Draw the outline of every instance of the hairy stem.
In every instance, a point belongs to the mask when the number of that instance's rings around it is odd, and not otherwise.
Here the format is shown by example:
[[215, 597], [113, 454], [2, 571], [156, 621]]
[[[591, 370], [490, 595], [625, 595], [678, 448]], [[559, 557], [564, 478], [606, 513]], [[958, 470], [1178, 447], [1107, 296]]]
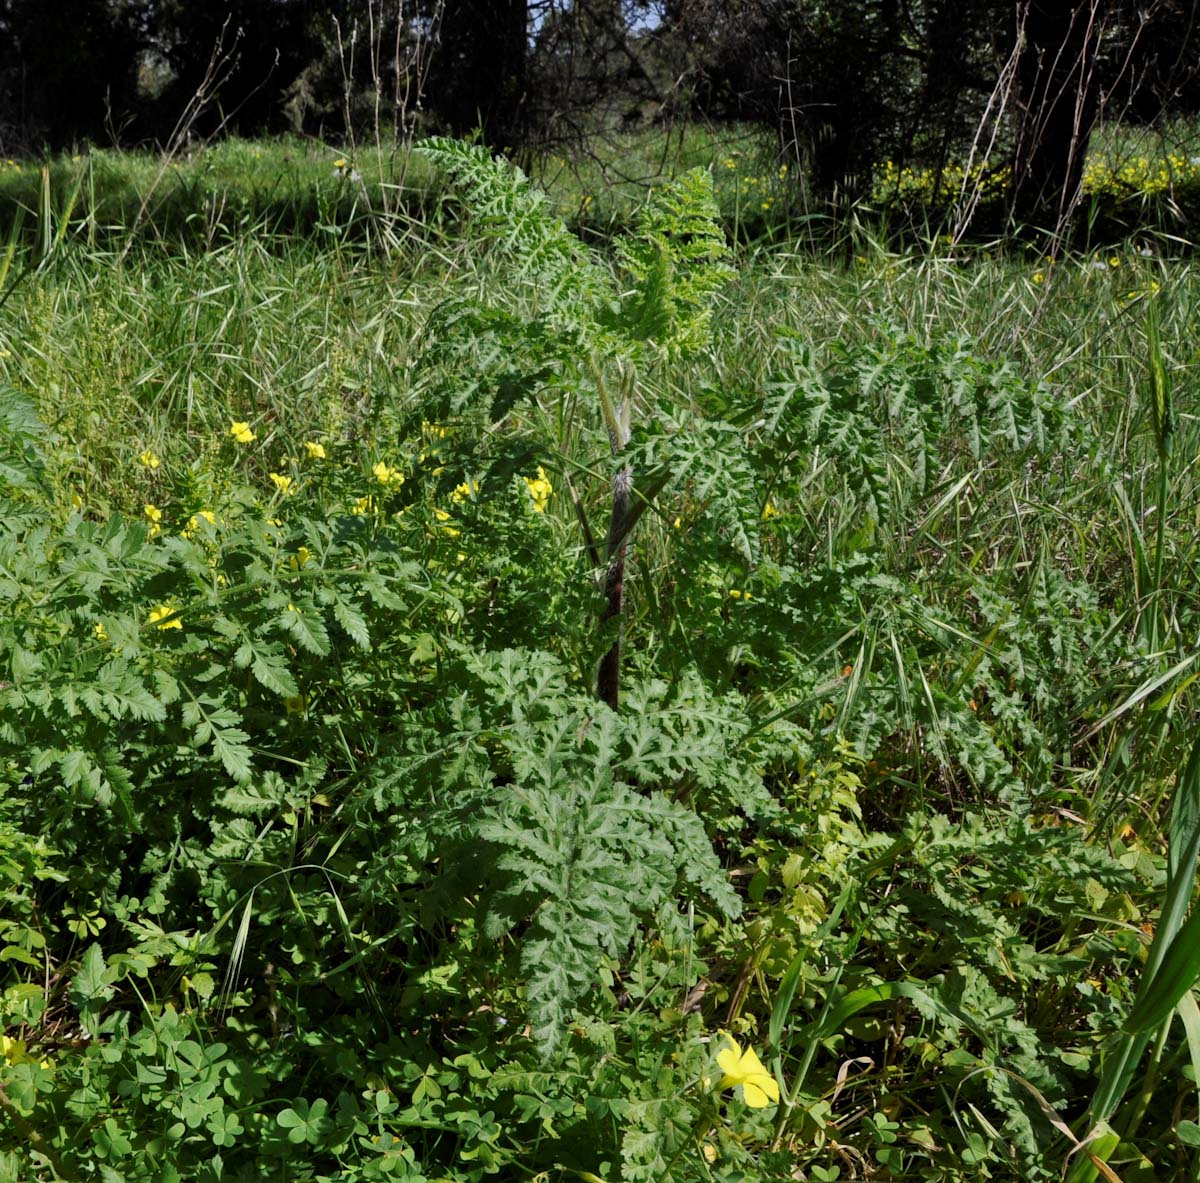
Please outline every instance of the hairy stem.
[[597, 681], [597, 696], [615, 710], [619, 705], [622, 613], [627, 539], [626, 521], [629, 513], [632, 488], [632, 468], [626, 465], [613, 476], [613, 497], [607, 546], [607, 563], [604, 588], [605, 604], [601, 617], [601, 626], [615, 619], [617, 632], [610, 648], [601, 660]]

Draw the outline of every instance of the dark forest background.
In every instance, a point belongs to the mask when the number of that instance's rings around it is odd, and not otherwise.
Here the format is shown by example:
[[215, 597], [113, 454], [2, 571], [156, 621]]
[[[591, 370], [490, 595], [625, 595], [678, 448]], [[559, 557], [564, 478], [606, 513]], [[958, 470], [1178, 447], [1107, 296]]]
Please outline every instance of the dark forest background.
[[0, 150], [7, 154], [93, 145], [167, 144], [172, 138], [297, 133], [333, 141], [369, 126], [398, 138], [438, 131], [481, 136], [490, 146], [516, 152], [578, 149], [599, 131], [691, 120], [751, 122], [771, 127], [813, 194], [852, 194], [868, 185], [870, 168], [884, 160], [936, 169], [973, 156], [1005, 161], [1012, 212], [1021, 220], [1054, 218], [1074, 198], [1091, 134], [1104, 120], [1142, 123], [1195, 115], [1200, 108], [1196, 0], [1018, 0], [463, 0], [54, 0], [0, 0]]

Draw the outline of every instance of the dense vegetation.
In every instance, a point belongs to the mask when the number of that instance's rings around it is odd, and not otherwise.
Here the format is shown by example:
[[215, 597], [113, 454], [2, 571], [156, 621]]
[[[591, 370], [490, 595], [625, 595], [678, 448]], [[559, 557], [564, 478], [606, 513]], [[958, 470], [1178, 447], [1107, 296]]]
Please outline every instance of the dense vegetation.
[[[1200, 838], [1200, 759], [1193, 758], [1196, 603], [1197, 279], [1169, 236], [1057, 259], [952, 248], [905, 252], [847, 229], [825, 259], [777, 239], [736, 255], [727, 247], [734, 155], [680, 174], [630, 213], [621, 196], [602, 250], [577, 188], [559, 202], [582, 237], [502, 161], [438, 140], [412, 166], [432, 195], [419, 210], [372, 206], [354, 160], [322, 164], [313, 234], [205, 199], [104, 208], [69, 171], [36, 178], [0, 271], [0, 1180], [718, 1180], [1192, 1178], [1200, 1143], [1193, 877]], [[253, 189], [254, 145], [236, 145], [242, 189]]]

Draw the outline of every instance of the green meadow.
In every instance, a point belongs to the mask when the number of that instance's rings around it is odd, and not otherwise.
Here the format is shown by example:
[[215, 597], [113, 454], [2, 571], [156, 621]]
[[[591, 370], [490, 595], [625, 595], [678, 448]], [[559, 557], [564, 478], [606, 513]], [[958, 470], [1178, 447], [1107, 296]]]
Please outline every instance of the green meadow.
[[1190, 911], [1200, 835], [1198, 492], [1200, 287], [1184, 217], [1200, 177], [1183, 147], [1094, 161], [1091, 236], [1053, 250], [916, 233], [941, 198], [932, 179], [837, 218], [814, 212], [768, 144], [740, 130], [632, 137], [608, 158], [526, 160], [532, 183], [478, 149], [438, 140], [412, 154], [234, 141], [172, 160], [104, 152], [0, 168], [0, 1180], [628, 1181], [1192, 1180], [1200, 1144], [1200, 923]]

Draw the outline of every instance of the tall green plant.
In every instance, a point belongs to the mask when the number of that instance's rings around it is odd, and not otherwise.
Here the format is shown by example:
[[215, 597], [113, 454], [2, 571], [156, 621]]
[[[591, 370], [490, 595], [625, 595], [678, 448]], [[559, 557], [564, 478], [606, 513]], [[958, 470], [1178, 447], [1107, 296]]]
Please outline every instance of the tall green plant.
[[[658, 493], [672, 481], [668, 471], [643, 474], [639, 485], [625, 454], [638, 423], [638, 370], [692, 353], [708, 342], [712, 297], [731, 274], [709, 172], [696, 168], [654, 194], [643, 208], [636, 229], [616, 243], [617, 275], [573, 236], [551, 211], [547, 197], [528, 186], [522, 173], [483, 148], [435, 138], [417, 148], [449, 176], [463, 199], [471, 235], [496, 255], [508, 280], [537, 288], [539, 313], [523, 320], [497, 318], [495, 307], [459, 303], [441, 312], [438, 325], [489, 323], [509, 338], [503, 342], [540, 363], [521, 385], [520, 396], [533, 397], [550, 386], [592, 391], [617, 468], [611, 479], [611, 506], [603, 553], [596, 547], [583, 505], [574, 498], [592, 562], [599, 571], [604, 603], [599, 624], [612, 641], [598, 664], [597, 695], [614, 709], [618, 706], [626, 550], [632, 529]], [[511, 381], [491, 406], [493, 419], [510, 410], [515, 401]], [[607, 375], [617, 374], [618, 395], [613, 397]], [[438, 345], [439, 357], [448, 349], [445, 340]]]

